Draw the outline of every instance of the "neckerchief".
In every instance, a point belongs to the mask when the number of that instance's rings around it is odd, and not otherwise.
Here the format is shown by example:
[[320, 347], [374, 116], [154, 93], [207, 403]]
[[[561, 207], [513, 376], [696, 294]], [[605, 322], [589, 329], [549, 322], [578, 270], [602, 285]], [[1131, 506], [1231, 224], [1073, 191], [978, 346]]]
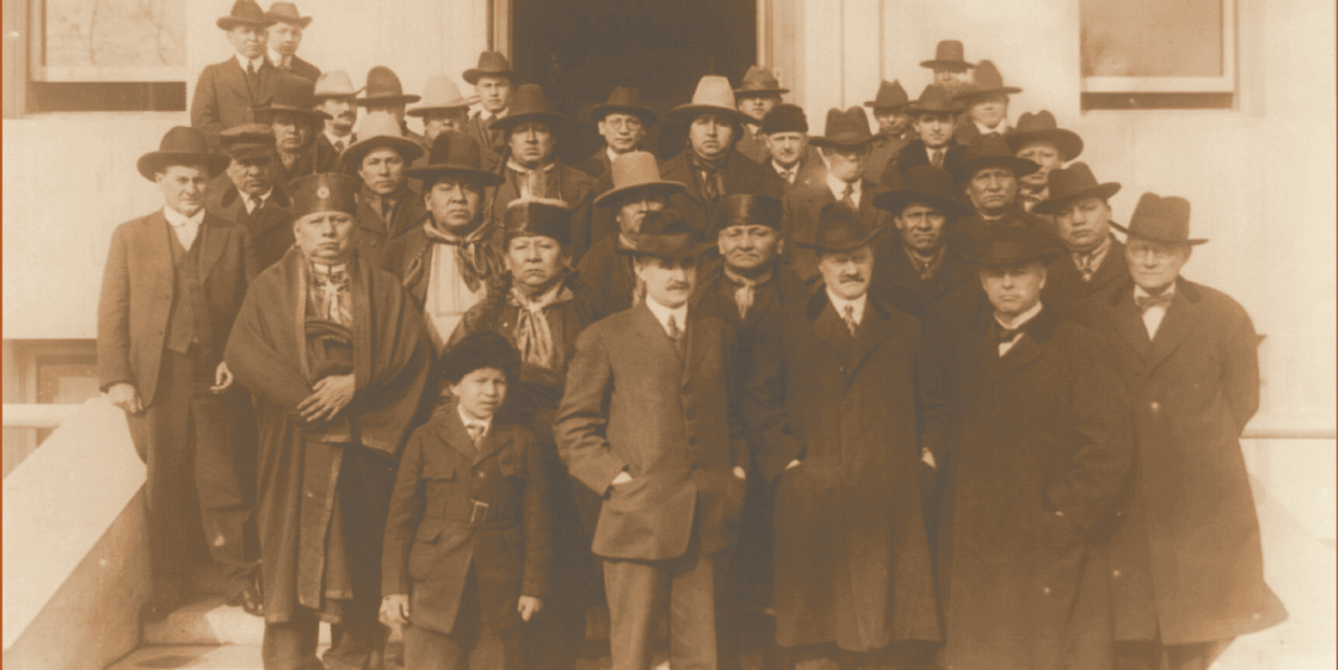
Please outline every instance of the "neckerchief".
[[484, 280], [497, 275], [502, 265], [500, 254], [486, 239], [491, 232], [491, 225], [482, 225], [463, 238], [448, 232], [437, 229], [433, 224], [433, 219], [429, 217], [423, 228], [429, 242], [454, 246], [456, 262], [467, 285], [472, 292], [478, 292]]
[[733, 151], [726, 152], [722, 158], [708, 160], [700, 156], [689, 147], [687, 154], [688, 163], [698, 179], [702, 196], [706, 201], [714, 201], [727, 195], [721, 172], [727, 165]]
[[754, 280], [735, 273], [728, 266], [724, 266], [724, 275], [730, 281], [740, 286], [734, 292], [733, 296], [740, 315], [741, 320], [746, 319], [747, 312], [753, 306], [757, 287], [765, 284], [771, 280], [772, 274], [770, 270]]
[[516, 174], [519, 193], [521, 198], [542, 198], [549, 197], [561, 199], [561, 173], [557, 172], [558, 182], [555, 194], [548, 195], [547, 176], [559, 165], [556, 161], [538, 168], [529, 168], [521, 165], [512, 158], [507, 161], [507, 168]]
[[544, 310], [549, 306], [572, 299], [573, 293], [560, 281], [539, 297], [532, 298], [514, 284], [508, 293], [508, 303], [519, 308], [516, 327], [516, 342], [523, 362], [537, 365], [550, 369], [558, 369], [555, 358], [552, 334]]

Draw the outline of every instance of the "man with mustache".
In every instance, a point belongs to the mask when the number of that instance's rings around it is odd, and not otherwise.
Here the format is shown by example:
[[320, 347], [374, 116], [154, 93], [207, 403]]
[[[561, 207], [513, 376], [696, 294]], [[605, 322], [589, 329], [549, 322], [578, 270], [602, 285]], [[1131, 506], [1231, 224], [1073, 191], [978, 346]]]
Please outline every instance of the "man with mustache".
[[314, 110], [325, 113], [329, 118], [325, 119], [323, 130], [317, 138], [317, 144], [328, 146], [336, 156], [341, 156], [346, 149], [357, 140], [354, 129], [358, 116], [358, 107], [356, 101], [356, 94], [348, 74], [342, 70], [323, 73], [317, 80], [313, 94]]
[[314, 109], [314, 82], [295, 75], [284, 74], [278, 81], [272, 102], [255, 110], [257, 122], [270, 125], [274, 135], [277, 157], [269, 164], [269, 177], [273, 183], [283, 186], [292, 181], [307, 175], [332, 171], [337, 166], [338, 158], [333, 149], [315, 141], [328, 117], [325, 113]]
[[648, 129], [657, 123], [657, 114], [643, 102], [640, 90], [617, 87], [610, 94], [605, 103], [595, 107], [591, 112], [592, 119], [596, 121], [599, 134], [605, 139], [605, 145], [591, 157], [573, 166], [606, 184], [612, 183], [612, 163], [620, 156], [630, 152], [640, 150]]
[[972, 83], [956, 93], [953, 99], [967, 108], [966, 122], [955, 133], [957, 143], [968, 146], [978, 137], [985, 135], [1003, 136], [1011, 131], [1008, 120], [1009, 95], [1022, 92], [1020, 88], [1004, 85], [1001, 74], [991, 60], [982, 60], [975, 69]]
[[369, 262], [378, 263], [387, 245], [413, 229], [426, 213], [420, 193], [410, 185], [406, 170], [424, 151], [419, 143], [401, 135], [399, 122], [389, 113], [373, 113], [364, 119], [359, 129], [360, 139], [347, 149], [341, 160], [345, 170], [361, 179], [362, 184], [358, 200], [358, 243], [361, 255]]
[[923, 664], [932, 644], [942, 639], [929, 546], [920, 505], [917, 467], [926, 454], [940, 454], [946, 430], [946, 405], [935, 363], [917, 319], [870, 298], [869, 287], [875, 272], [874, 240], [884, 229], [869, 227], [852, 209], [830, 202], [822, 210], [814, 237], [797, 241], [813, 250], [822, 283], [807, 302], [784, 311], [762, 331], [753, 353], [746, 395], [748, 424], [761, 474], [776, 485], [774, 518], [776, 643], [788, 650], [798, 669], [833, 667], [887, 667], [894, 663]]
[[267, 49], [270, 62], [282, 72], [317, 81], [321, 74], [320, 69], [295, 55], [302, 41], [304, 29], [310, 25], [312, 17], [302, 17], [294, 3], [282, 1], [272, 3], [265, 16], [275, 22], [268, 28]]
[[810, 145], [808, 135], [809, 126], [804, 111], [796, 105], [782, 104], [772, 109], [763, 119], [759, 133], [765, 141], [769, 157], [765, 164], [776, 172], [785, 183], [784, 191], [787, 195], [797, 189], [822, 182], [826, 176], [826, 167], [817, 150]]
[[1050, 308], [1070, 318], [1081, 319], [1086, 315], [1085, 307], [1095, 302], [1100, 294], [1128, 278], [1129, 271], [1125, 256], [1125, 245], [1116, 238], [1111, 230], [1109, 198], [1120, 190], [1121, 185], [1115, 182], [1099, 183], [1085, 162], [1078, 162], [1066, 169], [1060, 169], [1050, 173], [1050, 198], [1039, 203], [1033, 212], [1053, 217], [1058, 238], [1065, 251], [1049, 266], [1047, 284], [1042, 298]]
[[740, 153], [760, 164], [766, 164], [771, 157], [762, 128], [763, 121], [769, 112], [782, 104], [782, 95], [790, 91], [781, 87], [773, 71], [755, 65], [749, 68], [743, 78], [740, 88], [733, 90], [738, 110], [748, 117], [743, 126], [735, 148]]
[[254, 0], [237, 0], [229, 15], [217, 19], [217, 25], [224, 31], [235, 52], [233, 56], [222, 62], [206, 66], [198, 80], [190, 110], [191, 126], [203, 132], [212, 146], [218, 146], [218, 136], [224, 129], [255, 121], [253, 109], [268, 103], [274, 94], [275, 85], [281, 74], [266, 57], [267, 28], [275, 22], [265, 14]]

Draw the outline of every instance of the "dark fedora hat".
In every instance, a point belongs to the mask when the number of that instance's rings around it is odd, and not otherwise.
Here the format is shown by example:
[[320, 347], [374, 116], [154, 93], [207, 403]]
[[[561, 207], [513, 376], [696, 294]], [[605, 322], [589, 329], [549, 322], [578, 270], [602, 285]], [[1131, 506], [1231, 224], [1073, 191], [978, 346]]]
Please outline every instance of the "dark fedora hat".
[[954, 101], [945, 87], [935, 84], [930, 84], [924, 89], [918, 99], [906, 105], [905, 110], [908, 114], [933, 113], [956, 114], [962, 111], [961, 107]]
[[674, 107], [667, 115], [670, 120], [689, 124], [694, 118], [704, 114], [716, 114], [737, 124], [754, 122], [752, 118], [739, 111], [736, 106], [736, 98], [727, 78], [716, 75], [705, 75], [699, 81], [690, 103]]
[[641, 119], [644, 126], [654, 126], [657, 122], [657, 115], [643, 100], [641, 92], [635, 88], [615, 87], [604, 104], [598, 105], [591, 110], [590, 115], [593, 120], [599, 121], [612, 113], [618, 113], [634, 115]]
[[857, 213], [839, 203], [827, 203], [820, 212], [817, 229], [812, 240], [798, 239], [793, 241], [801, 247], [823, 252], [846, 252], [855, 250], [869, 243], [882, 231], [882, 227], [872, 228], [864, 224]]
[[1014, 94], [1022, 92], [1022, 89], [1004, 85], [1002, 76], [991, 60], [981, 60], [973, 73], [972, 82], [954, 96], [957, 100], [969, 101], [978, 98], [998, 94]]
[[439, 362], [439, 373], [444, 381], [456, 385], [466, 376], [475, 371], [487, 368], [499, 370], [510, 380], [515, 380], [519, 377], [522, 366], [522, 359], [516, 348], [503, 336], [492, 330], [481, 330], [462, 338]]
[[266, 17], [270, 19], [274, 22], [281, 22], [305, 28], [312, 22], [313, 18], [309, 16], [304, 17], [300, 15], [295, 4], [290, 2], [275, 1], [266, 12]]
[[764, 135], [785, 132], [793, 132], [808, 133], [809, 127], [804, 110], [796, 105], [785, 103], [773, 107], [763, 118], [759, 132]]
[[1032, 143], [1045, 142], [1054, 146], [1059, 152], [1063, 161], [1068, 162], [1080, 155], [1084, 147], [1084, 142], [1078, 134], [1070, 130], [1058, 128], [1053, 114], [1045, 109], [1034, 114], [1025, 112], [1020, 116], [1016, 126], [1005, 135], [1005, 140], [1015, 153]]
[[356, 100], [357, 104], [361, 106], [366, 106], [374, 104], [405, 104], [419, 101], [421, 97], [417, 95], [405, 94], [400, 79], [390, 68], [383, 66], [374, 66], [368, 73], [363, 97]]
[[513, 78], [516, 73], [505, 56], [499, 52], [489, 51], [480, 52], [477, 67], [465, 70], [462, 75], [463, 79], [471, 85], [476, 85], [482, 76], [493, 76]]
[[1077, 200], [1095, 196], [1104, 200], [1108, 199], [1120, 190], [1122, 184], [1115, 182], [1099, 183], [1086, 163], [1076, 162], [1068, 167], [1054, 170], [1048, 174], [1048, 198], [1032, 207], [1034, 212], [1047, 215], [1054, 214], [1064, 206]]
[[492, 129], [508, 133], [517, 126], [528, 123], [540, 123], [548, 126], [553, 130], [566, 129], [572, 120], [553, 109], [539, 85], [535, 84], [524, 84], [517, 88], [509, 104], [510, 113], [505, 117], [492, 122]]
[[406, 164], [411, 163], [425, 153], [422, 145], [411, 139], [404, 137], [400, 123], [390, 112], [377, 112], [365, 116], [356, 132], [358, 140], [349, 146], [341, 156], [341, 162], [349, 171], [356, 172], [367, 153], [378, 148], [391, 148], [400, 153]]
[[315, 82], [297, 75], [283, 73], [276, 83], [274, 93], [268, 104], [253, 109], [257, 123], [270, 123], [273, 114], [279, 112], [287, 112], [296, 114], [318, 124], [332, 117], [328, 114], [314, 109], [316, 103], [315, 92]]
[[742, 79], [740, 88], [732, 90], [737, 98], [748, 97], [762, 95], [777, 95], [788, 93], [789, 89], [782, 88], [774, 71], [755, 65], [748, 69]]
[[643, 191], [652, 191], [662, 193], [667, 197], [685, 191], [685, 185], [681, 183], [661, 180], [658, 162], [653, 154], [643, 151], [633, 151], [619, 156], [612, 161], [611, 172], [613, 188], [599, 195], [594, 202], [595, 207], [610, 207], [621, 201], [625, 195]]
[[276, 22], [266, 15], [254, 0], [237, 0], [234, 4], [229, 15], [219, 18], [216, 22], [219, 28], [229, 31], [238, 26], [245, 25], [260, 27], [268, 27]]
[[844, 111], [834, 108], [828, 111], [824, 135], [812, 137], [809, 143], [816, 147], [836, 147], [853, 148], [865, 145], [875, 139], [871, 131], [866, 113], [862, 107], [853, 106]]
[[211, 178], [224, 171], [232, 161], [229, 156], [212, 151], [209, 147], [204, 135], [192, 127], [177, 126], [172, 128], [163, 136], [158, 150], [144, 154], [137, 160], [137, 168], [140, 174], [150, 181], [155, 180], [155, 174], [171, 166], [178, 165], [205, 165]]
[[1189, 238], [1190, 203], [1186, 199], [1174, 196], [1163, 197], [1147, 191], [1140, 198], [1131, 217], [1127, 228], [1112, 222], [1111, 226], [1130, 236], [1158, 242], [1178, 244], [1198, 245], [1206, 243], [1207, 239]]
[[452, 177], [486, 186], [495, 186], [504, 182], [504, 176], [482, 169], [481, 148], [477, 140], [469, 134], [455, 130], [447, 130], [438, 135], [433, 142], [426, 165], [406, 169], [405, 173], [409, 176], [423, 181], [425, 190], [430, 188], [431, 184], [442, 177]]
[[723, 205], [715, 210], [713, 216], [716, 229], [721, 230], [733, 226], [741, 226], [758, 225], [768, 227], [778, 231], [782, 231], [782, 222], [783, 208], [780, 200], [771, 196], [742, 194], [736, 194], [725, 197]]
[[620, 245], [616, 253], [635, 256], [646, 255], [672, 259], [694, 258], [717, 246], [714, 240], [705, 240], [702, 231], [686, 222], [676, 210], [647, 211], [639, 232], [622, 234], [631, 244], [630, 248]]
[[900, 189], [895, 191], [887, 191], [874, 196], [873, 203], [875, 207], [891, 212], [895, 216], [899, 216], [906, 207], [917, 202], [932, 206], [945, 216], [966, 215], [971, 209], [962, 204], [955, 198], [954, 183], [952, 175], [942, 168], [925, 165], [911, 167], [905, 172]]
[[503, 227], [505, 239], [509, 240], [515, 236], [534, 235], [552, 238], [565, 248], [570, 247], [571, 237], [571, 212], [562, 200], [525, 198], [513, 201], [507, 205], [503, 219]]
[[354, 177], [339, 173], [315, 173], [290, 182], [285, 188], [292, 204], [290, 211], [296, 219], [313, 213], [330, 212], [340, 212], [357, 216], [357, 194], [361, 186], [361, 181]]
[[1035, 220], [1035, 216], [1022, 212], [1011, 213], [1004, 221], [976, 241], [971, 251], [963, 256], [971, 264], [987, 268], [1011, 267], [1037, 261], [1047, 265], [1060, 256], [1060, 251], [1042, 232], [1044, 224]]
[[874, 100], [865, 102], [864, 106], [877, 110], [886, 109], [896, 109], [908, 105], [910, 101], [908, 94], [897, 79], [892, 82], [883, 81], [880, 85]]
[[951, 67], [972, 68], [977, 66], [964, 60], [964, 48], [962, 42], [957, 40], [943, 40], [937, 43], [935, 58], [920, 62], [921, 67], [929, 68], [942, 67]]
[[956, 175], [960, 182], [966, 182], [979, 170], [989, 167], [1002, 167], [1010, 170], [1018, 177], [1028, 175], [1040, 169], [1039, 165], [1033, 161], [1017, 157], [1002, 137], [992, 134], [978, 136], [968, 145], [962, 162], [957, 166]]
[[277, 152], [275, 144], [275, 136], [271, 126], [253, 123], [236, 126], [223, 130], [220, 134], [220, 141], [223, 146], [224, 152], [237, 161], [252, 161], [272, 158]]

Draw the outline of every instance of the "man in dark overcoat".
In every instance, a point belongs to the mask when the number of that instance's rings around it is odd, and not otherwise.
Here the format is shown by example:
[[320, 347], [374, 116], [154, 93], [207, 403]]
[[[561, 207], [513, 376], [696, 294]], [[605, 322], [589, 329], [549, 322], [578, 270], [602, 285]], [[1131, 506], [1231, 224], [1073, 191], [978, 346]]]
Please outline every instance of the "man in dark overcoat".
[[[147, 619], [161, 619], [182, 603], [189, 578], [191, 548], [204, 536], [233, 603], [256, 613], [260, 601], [250, 581], [256, 562], [245, 551], [244, 532], [251, 519], [251, 507], [240, 486], [233, 456], [232, 425], [245, 398], [233, 385], [233, 376], [222, 360], [223, 348], [256, 266], [246, 230], [205, 210], [208, 183], [228, 166], [228, 156], [210, 152], [204, 135], [193, 128], [175, 127], [163, 137], [159, 150], [142, 155], [137, 166], [141, 175], [161, 188], [165, 204], [161, 210], [118, 226], [112, 237], [99, 301], [97, 346], [100, 386], [111, 402], [125, 411], [134, 447], [147, 466], [145, 491], [152, 592], [143, 612]], [[194, 503], [196, 491], [203, 528], [193, 523], [188, 506]]]
[[816, 250], [823, 287], [804, 303], [782, 311], [756, 344], [747, 389], [749, 431], [754, 436], [761, 473], [778, 484], [774, 497], [776, 642], [791, 651], [798, 668], [824, 667], [833, 662], [866, 664], [904, 659], [903, 654], [928, 651], [910, 641], [936, 642], [942, 639], [929, 547], [921, 510], [917, 470], [923, 451], [941, 451], [946, 411], [941, 380], [915, 318], [871, 299], [868, 290], [875, 267], [873, 240], [882, 230], [869, 227], [853, 211], [834, 203], [824, 207], [816, 237], [798, 242]]
[[357, 220], [359, 228], [357, 238], [361, 257], [366, 261], [378, 263], [390, 244], [413, 229], [426, 213], [423, 197], [409, 181], [409, 167], [425, 152], [419, 143], [403, 135], [399, 124], [392, 115], [384, 113], [368, 113], [358, 128], [358, 140], [345, 151], [341, 158], [344, 171], [362, 180], [358, 199]]
[[219, 18], [216, 23], [224, 31], [235, 52], [233, 56], [222, 62], [206, 66], [199, 77], [190, 109], [191, 126], [203, 132], [212, 146], [217, 146], [219, 133], [224, 129], [255, 121], [252, 109], [268, 104], [274, 93], [276, 82], [283, 74], [266, 58], [267, 28], [275, 22], [265, 14], [254, 0], [236, 0], [229, 15]]
[[342, 174], [319, 174], [291, 184], [296, 246], [278, 263], [258, 277], [241, 308], [227, 344], [225, 360], [256, 401], [261, 435], [257, 516], [264, 572], [265, 626], [263, 659], [266, 670], [320, 667], [315, 655], [320, 621], [332, 623], [332, 646], [325, 655], [326, 667], [358, 669], [376, 666], [386, 637], [380, 622], [381, 544], [394, 478], [395, 464], [421, 400], [432, 357], [418, 313], [397, 278], [358, 258], [355, 241], [357, 180]]
[[616, 87], [604, 103], [593, 108], [589, 114], [596, 123], [600, 136], [604, 138], [605, 144], [594, 155], [573, 165], [600, 181], [606, 187], [612, 183], [612, 163], [618, 157], [633, 151], [643, 150], [642, 145], [648, 129], [657, 124], [657, 115], [643, 100], [641, 92], [636, 89]]
[[[896, 187], [895, 180], [901, 172], [895, 161], [901, 150], [910, 143], [918, 139], [911, 115], [907, 109], [911, 102], [906, 91], [897, 79], [891, 82], [882, 81], [874, 99], [863, 104], [870, 109], [878, 128], [865, 168], [864, 177], [871, 182]], [[884, 173], [889, 170], [888, 181], [884, 181]]]
[[291, 224], [290, 202], [286, 193], [272, 182], [267, 168], [276, 155], [273, 132], [270, 127], [258, 124], [245, 124], [224, 131], [220, 136], [225, 151], [233, 159], [224, 176], [217, 177], [210, 187], [207, 208], [213, 213], [248, 230], [260, 272], [276, 263], [292, 247], [294, 240]]
[[1005, 670], [1094, 669], [1110, 667], [1109, 597], [1100, 529], [1108, 520], [1116, 496], [1128, 472], [1133, 436], [1123, 387], [1097, 334], [1054, 313], [1040, 300], [1047, 265], [1057, 252], [1035, 231], [1010, 226], [984, 240], [970, 260], [980, 267], [980, 280], [994, 310], [991, 317], [942, 358], [953, 398], [948, 447], [940, 461], [945, 483], [941, 510], [937, 562], [946, 628], [943, 666]]
[[1114, 611], [1115, 667], [1119, 670], [1206, 670], [1235, 637], [1269, 628], [1287, 618], [1286, 610], [1264, 581], [1263, 556], [1254, 499], [1240, 447], [1240, 435], [1259, 407], [1258, 337], [1246, 311], [1226, 294], [1183, 278], [1180, 271], [1195, 246], [1207, 240], [1189, 238], [1189, 203], [1184, 199], [1144, 193], [1125, 227], [1111, 224], [1129, 235], [1125, 253], [1132, 281], [1119, 284], [1100, 296], [1098, 328], [1109, 334], [1118, 369], [1131, 395], [1136, 445], [1133, 473], [1119, 500], [1109, 550], [1109, 580]]
[[591, 550], [602, 559], [609, 610], [612, 666], [615, 670], [646, 670], [650, 665], [655, 620], [667, 610], [671, 666], [714, 670], [717, 666], [717, 597], [723, 582], [745, 492], [746, 447], [734, 387], [733, 334], [720, 320], [698, 314], [688, 303], [696, 280], [697, 258], [714, 245], [671, 211], [650, 213], [635, 239], [635, 270], [646, 286], [646, 301], [589, 326], [579, 337], [554, 429], [559, 449], [571, 473], [603, 499]]
[[1042, 201], [1033, 208], [1034, 213], [1053, 217], [1056, 234], [1065, 251], [1049, 266], [1046, 286], [1041, 296], [1047, 307], [1071, 319], [1084, 320], [1086, 313], [1085, 306], [1116, 285], [1127, 283], [1129, 274], [1124, 245], [1112, 234], [1109, 198], [1119, 191], [1121, 185], [1116, 182], [1099, 183], [1085, 162], [1078, 162], [1050, 173], [1047, 200]]
[[305, 28], [309, 26], [314, 17], [302, 16], [293, 2], [274, 1], [264, 15], [275, 23], [268, 27], [267, 50], [268, 58], [274, 66], [282, 72], [302, 77], [315, 82], [321, 77], [321, 69], [299, 57], [296, 53], [302, 41]]

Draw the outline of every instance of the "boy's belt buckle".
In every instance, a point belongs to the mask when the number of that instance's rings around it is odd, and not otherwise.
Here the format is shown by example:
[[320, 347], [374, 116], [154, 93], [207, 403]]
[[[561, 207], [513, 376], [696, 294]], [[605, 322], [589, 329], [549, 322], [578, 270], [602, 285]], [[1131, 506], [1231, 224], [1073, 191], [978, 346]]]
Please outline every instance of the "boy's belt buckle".
[[471, 512], [470, 523], [476, 525], [486, 523], [490, 506], [488, 503], [483, 502], [476, 500], [471, 500], [473, 507]]

